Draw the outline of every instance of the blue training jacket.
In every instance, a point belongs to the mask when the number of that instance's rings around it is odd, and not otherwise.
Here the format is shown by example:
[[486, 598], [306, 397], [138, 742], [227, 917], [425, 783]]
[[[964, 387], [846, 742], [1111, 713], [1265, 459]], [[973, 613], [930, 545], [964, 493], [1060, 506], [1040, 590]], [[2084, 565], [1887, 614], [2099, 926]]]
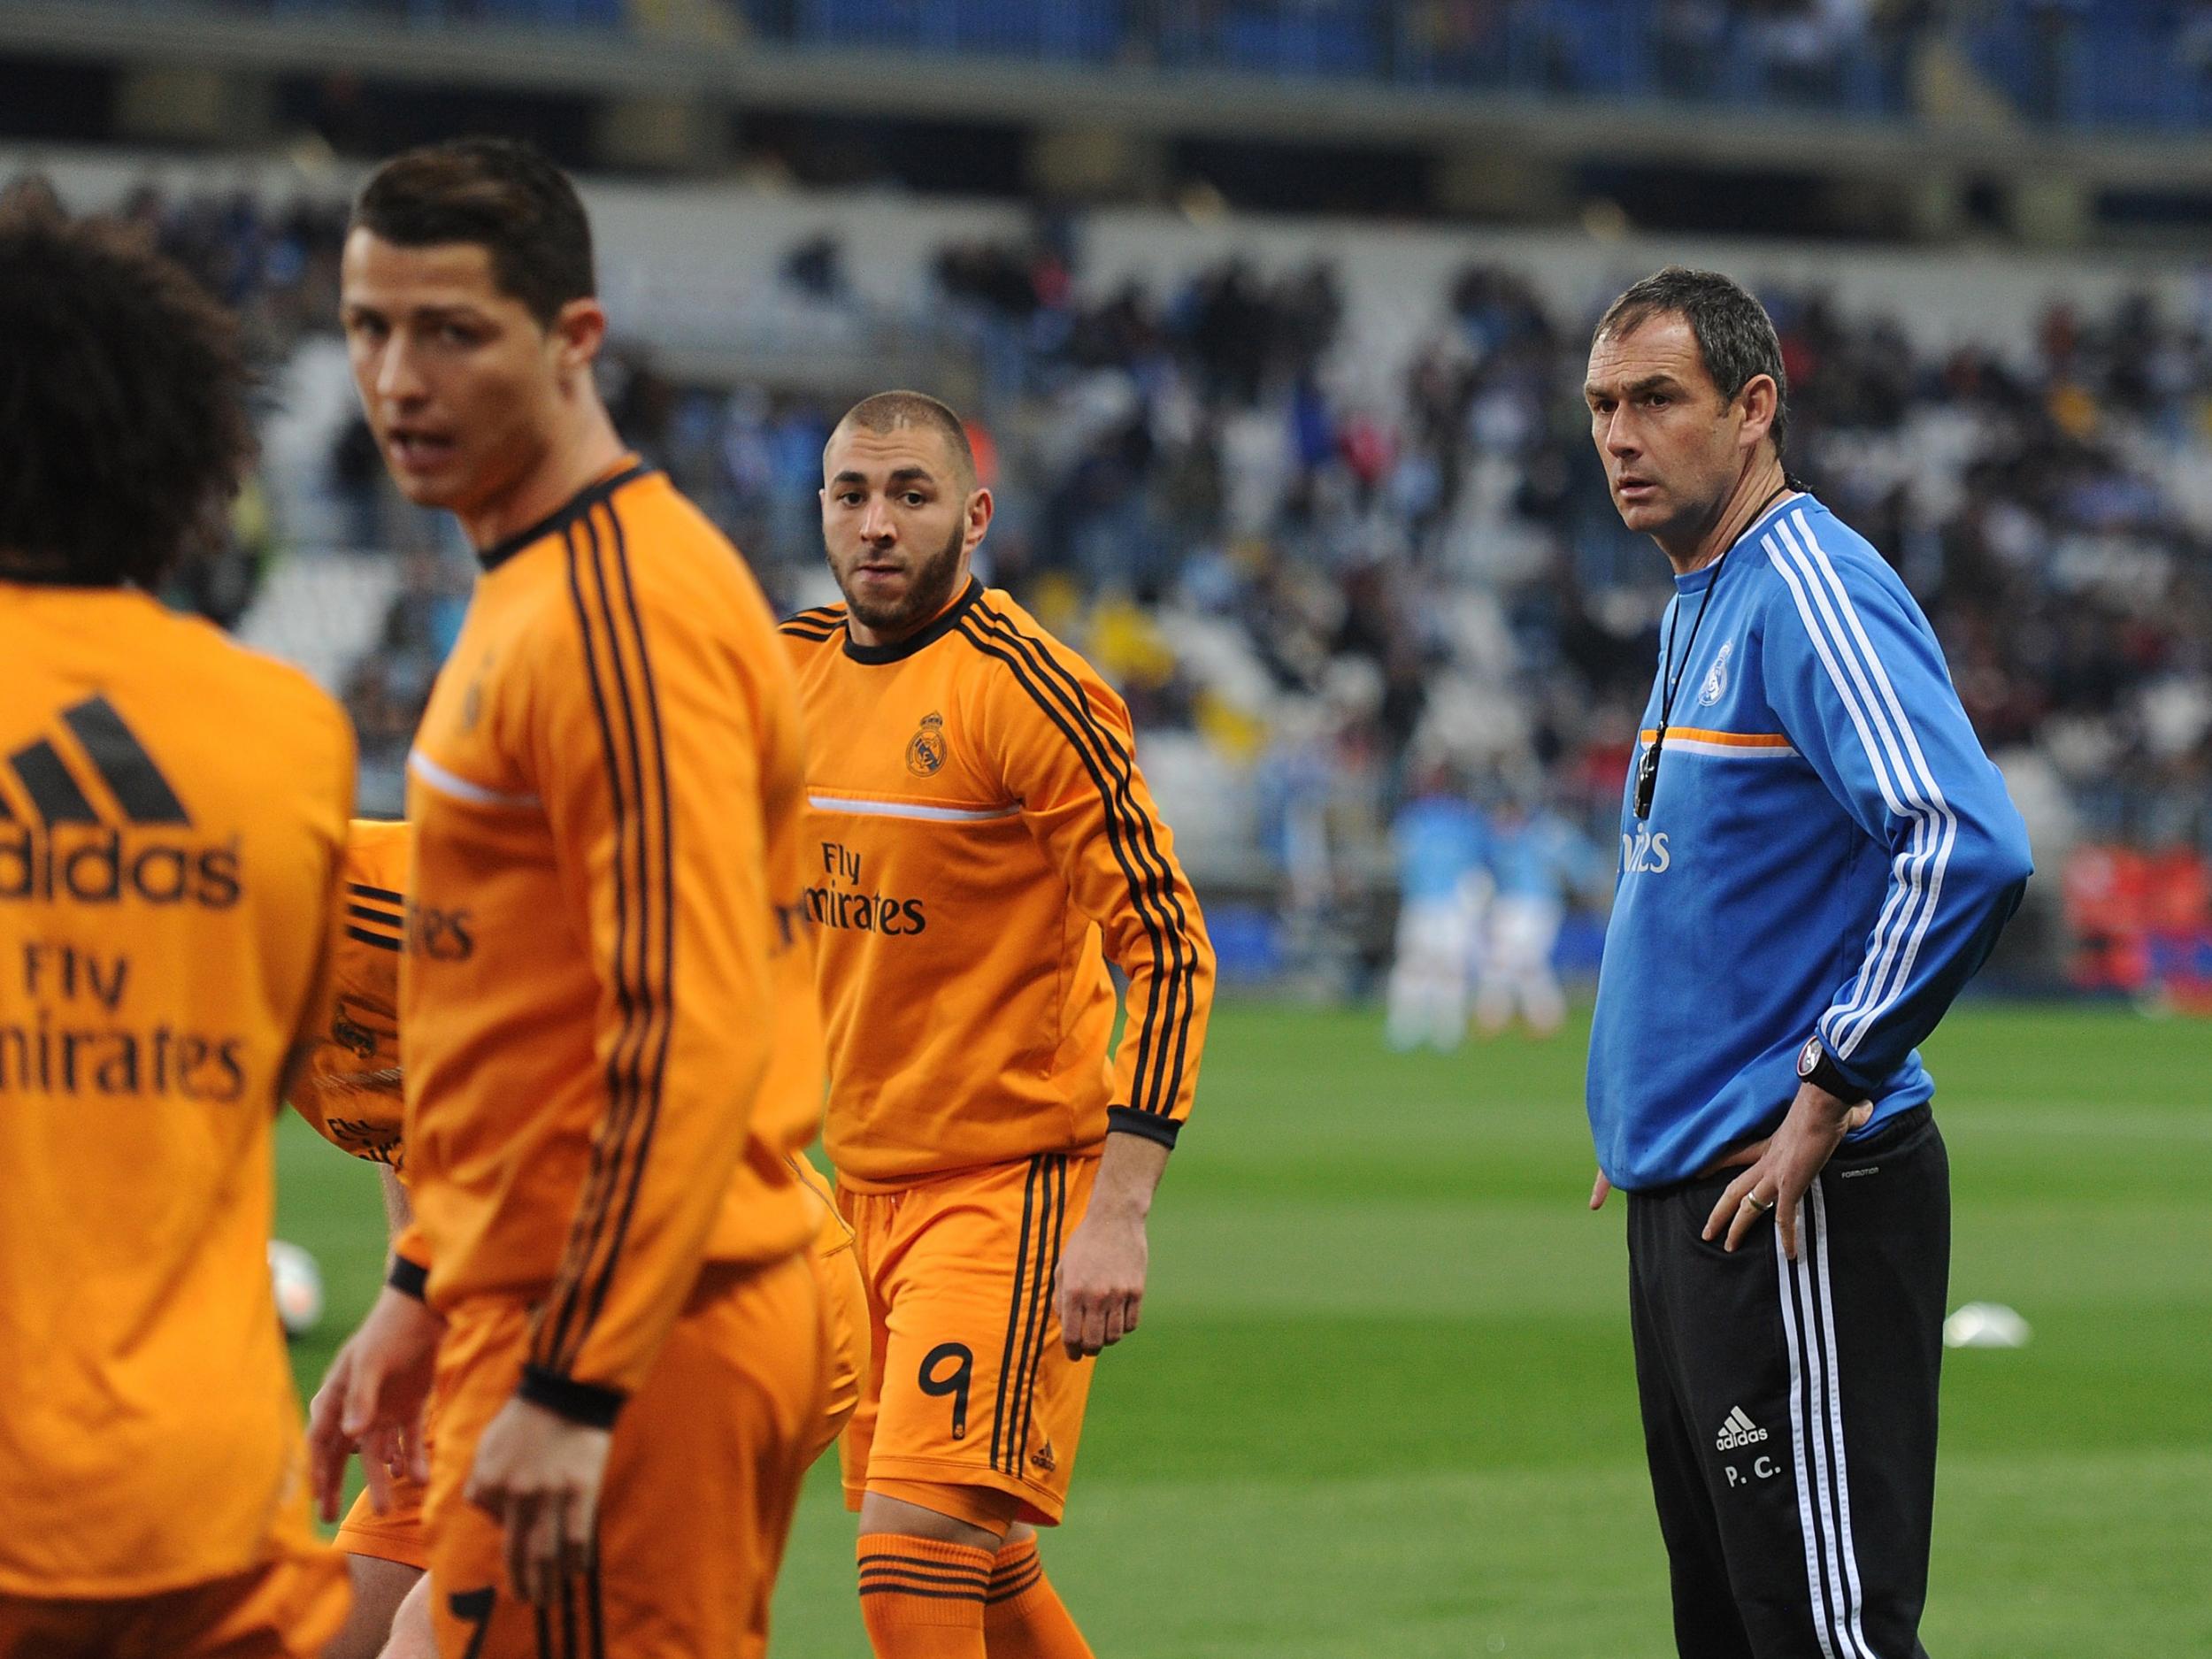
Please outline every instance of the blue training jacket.
[[[1693, 1177], [1735, 1146], [1774, 1131], [1796, 1093], [1799, 1050], [1816, 1032], [1838, 1068], [1877, 1104], [1863, 1135], [1934, 1094], [1916, 1048], [1984, 960], [2017, 904], [2032, 864], [2024, 826], [1962, 710], [1930, 623], [1877, 551], [1809, 495], [1796, 495], [1764, 512], [1718, 564], [1679, 579], [1661, 636], [1673, 639], [1680, 677], [1648, 818], [1634, 818], [1634, 765], [1624, 792], [1620, 871], [1602, 959], [1587, 1073], [1587, 1108], [1600, 1166], [1616, 1187], [1643, 1190]], [[1643, 718], [1639, 759], [1660, 722], [1664, 660]], [[1700, 603], [1709, 606], [1690, 650]]]

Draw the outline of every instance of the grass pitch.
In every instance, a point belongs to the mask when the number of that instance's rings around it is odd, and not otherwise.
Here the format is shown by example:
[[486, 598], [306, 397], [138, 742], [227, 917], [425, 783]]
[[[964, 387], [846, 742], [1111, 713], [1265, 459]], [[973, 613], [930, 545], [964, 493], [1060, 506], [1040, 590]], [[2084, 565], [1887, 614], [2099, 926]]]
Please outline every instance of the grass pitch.
[[[1624, 1294], [1623, 1210], [1583, 1210], [1592, 1167], [1581, 1107], [1581, 1034], [1471, 1044], [1453, 1057], [1386, 1055], [1375, 1014], [1243, 1002], [1217, 1010], [1198, 1107], [1154, 1210], [1152, 1287], [1141, 1334], [1101, 1360], [1067, 1525], [1045, 1543], [1055, 1582], [1107, 1659], [1462, 1659], [1499, 1654], [1570, 1659], [1659, 1659], [1671, 1655], [1663, 1557], [1640, 1458]], [[2034, 1326], [2028, 1348], [1948, 1356], [1932, 1595], [1924, 1635], [1938, 1659], [2212, 1653], [2212, 1027], [2151, 1022], [2121, 1010], [1965, 1006], [1928, 1048], [1954, 1170], [1956, 1237], [1951, 1300], [2008, 1302]], [[288, 1117], [280, 1139], [280, 1231], [319, 1257], [332, 1292], [325, 1331], [295, 1350], [304, 1391], [374, 1291], [382, 1255], [374, 1179]], [[809, 1486], [779, 1594], [775, 1652], [793, 1659], [865, 1655], [852, 1591], [852, 1530], [825, 1467]]]

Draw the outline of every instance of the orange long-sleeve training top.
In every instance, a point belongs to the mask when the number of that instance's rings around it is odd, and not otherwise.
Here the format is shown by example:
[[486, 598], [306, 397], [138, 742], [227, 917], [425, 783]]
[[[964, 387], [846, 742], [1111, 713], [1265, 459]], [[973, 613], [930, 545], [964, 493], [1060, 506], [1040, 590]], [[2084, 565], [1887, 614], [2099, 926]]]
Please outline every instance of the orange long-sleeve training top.
[[236, 1574], [311, 1541], [297, 1409], [266, 1264], [273, 1203], [271, 1136], [286, 1054], [318, 1029], [329, 919], [353, 787], [353, 735], [338, 706], [303, 677], [130, 590], [0, 584], [0, 1594], [44, 1597], [133, 1597]]
[[[331, 928], [328, 1012], [318, 1038], [289, 1088], [290, 1102], [302, 1118], [333, 1144], [362, 1160], [388, 1165], [404, 1186], [403, 1100], [399, 1048], [397, 988], [411, 852], [411, 828], [403, 821], [355, 819], [350, 827]], [[793, 1172], [815, 1198], [816, 1225], [809, 1248], [827, 1257], [853, 1247], [852, 1233], [837, 1211], [832, 1188], [803, 1154], [787, 1158]]]
[[[1197, 902], [1136, 764], [1126, 706], [1089, 665], [1003, 594], [972, 582], [936, 620], [896, 646], [867, 649], [851, 641], [840, 605], [802, 613], [781, 625], [798, 669], [809, 740], [808, 902], [818, 926], [820, 980], [832, 1066], [826, 1146], [842, 1182], [860, 1191], [895, 1188], [936, 1174], [1049, 1152], [1095, 1150], [1111, 1127], [1172, 1144], [1191, 1108], [1210, 1002], [1215, 961]], [[1116, 1002], [1109, 960], [1125, 972], [1128, 1016], [1118, 1052], [1110, 1050]]]
[[814, 1136], [822, 1108], [823, 1062], [802, 891], [803, 774], [796, 692], [763, 595], [734, 549], [658, 474], [629, 462], [540, 524], [488, 551], [460, 636], [434, 687], [410, 762], [409, 814], [416, 830], [400, 995], [406, 1148], [418, 1223], [402, 1254], [426, 1246], [434, 1306], [488, 1294], [535, 1302], [523, 1394], [581, 1420], [607, 1421], [642, 1380], [704, 1262], [761, 1264], [795, 1252], [814, 1231], [813, 1204], [786, 1161]]

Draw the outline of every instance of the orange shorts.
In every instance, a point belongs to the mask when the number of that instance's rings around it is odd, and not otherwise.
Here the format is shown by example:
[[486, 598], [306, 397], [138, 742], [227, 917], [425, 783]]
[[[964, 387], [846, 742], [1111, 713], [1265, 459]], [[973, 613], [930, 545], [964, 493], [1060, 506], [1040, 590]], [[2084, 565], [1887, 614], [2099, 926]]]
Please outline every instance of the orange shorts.
[[[334, 1547], [344, 1555], [373, 1557], [426, 1571], [430, 1563], [423, 1521], [428, 1486], [403, 1474], [394, 1477], [390, 1507], [379, 1515], [366, 1490], [358, 1495], [333, 1539]], [[426, 1415], [426, 1440], [435, 1449], [429, 1425], [436, 1411], [434, 1396]]]
[[826, 1372], [826, 1392], [823, 1414], [804, 1455], [809, 1465], [838, 1438], [859, 1404], [869, 1373], [871, 1334], [865, 1287], [854, 1244], [840, 1226], [826, 1229], [808, 1252], [821, 1302]]
[[[649, 1659], [764, 1653], [771, 1595], [823, 1405], [822, 1317], [814, 1273], [797, 1254], [762, 1269], [706, 1268], [641, 1388], [626, 1403], [616, 1424], [600, 1502], [597, 1558], [590, 1573], [563, 1581], [558, 1603], [543, 1616], [557, 1638], [576, 1633], [572, 1651]], [[485, 1659], [541, 1659], [540, 1611], [507, 1593], [499, 1524], [461, 1495], [482, 1432], [514, 1395], [527, 1343], [528, 1309], [519, 1302], [486, 1297], [452, 1309], [437, 1361], [439, 1417], [427, 1509], [433, 1617], [441, 1652]]]
[[337, 1552], [318, 1545], [288, 1551], [273, 1562], [236, 1575], [168, 1592], [111, 1600], [32, 1598], [0, 1594], [0, 1659], [313, 1659], [343, 1624], [351, 1597], [346, 1567]]
[[430, 1563], [423, 1525], [423, 1506], [428, 1487], [406, 1475], [394, 1477], [390, 1507], [378, 1514], [366, 1490], [358, 1494], [332, 1540], [334, 1548], [346, 1555], [373, 1557], [426, 1571]]
[[[821, 1304], [827, 1374], [825, 1409], [807, 1445], [804, 1460], [810, 1465], [835, 1441], [857, 1405], [867, 1372], [870, 1340], [864, 1287], [849, 1237], [841, 1226], [828, 1226], [808, 1252]], [[428, 1486], [404, 1475], [394, 1476], [390, 1506], [380, 1515], [365, 1490], [358, 1495], [333, 1539], [334, 1547], [345, 1555], [372, 1557], [426, 1571], [430, 1557], [422, 1517]]]
[[853, 1227], [869, 1298], [872, 1348], [868, 1384], [841, 1445], [847, 1505], [856, 1511], [867, 1489], [928, 1504], [916, 1486], [982, 1488], [1012, 1497], [1016, 1519], [1056, 1525], [1063, 1515], [1094, 1366], [1065, 1356], [1052, 1294], [1061, 1250], [1088, 1202], [1098, 1158], [1041, 1154], [1026, 1161], [963, 1172], [886, 1194], [838, 1190], [841, 1210]]

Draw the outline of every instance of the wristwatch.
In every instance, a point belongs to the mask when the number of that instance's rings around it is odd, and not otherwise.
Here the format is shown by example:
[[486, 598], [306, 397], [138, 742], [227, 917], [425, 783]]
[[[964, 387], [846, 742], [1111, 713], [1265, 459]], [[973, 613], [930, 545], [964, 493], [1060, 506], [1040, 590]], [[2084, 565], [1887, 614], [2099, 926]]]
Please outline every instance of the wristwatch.
[[1844, 1101], [1855, 1103], [1868, 1097], [1864, 1089], [1847, 1078], [1828, 1054], [1821, 1037], [1816, 1033], [1808, 1038], [1799, 1053], [1795, 1070], [1800, 1079]]

